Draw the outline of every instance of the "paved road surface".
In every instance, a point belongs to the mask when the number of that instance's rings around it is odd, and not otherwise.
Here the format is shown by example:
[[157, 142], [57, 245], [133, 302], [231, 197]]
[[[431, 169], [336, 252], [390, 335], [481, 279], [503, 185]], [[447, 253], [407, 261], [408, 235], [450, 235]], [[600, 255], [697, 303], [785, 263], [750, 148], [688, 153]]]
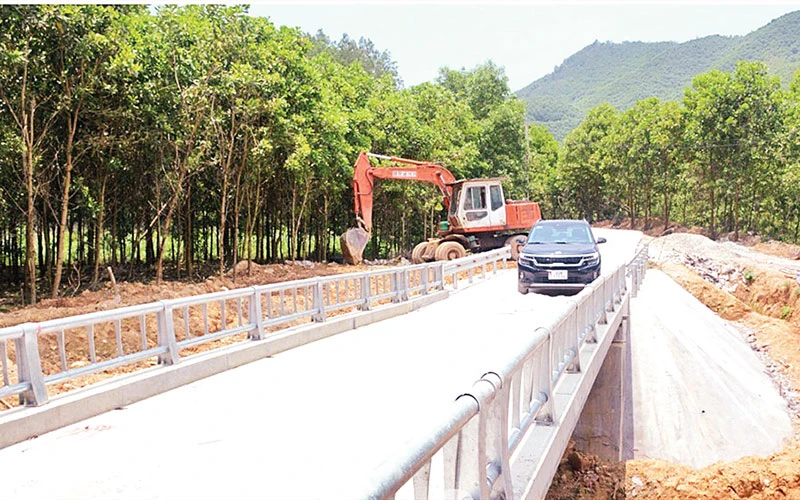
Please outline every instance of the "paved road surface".
[[767, 455], [782, 448], [782, 441], [792, 435], [791, 421], [786, 405], [757, 357], [739, 332], [692, 296], [665, 274], [656, 270], [649, 270], [638, 297], [632, 300], [631, 331], [633, 434], [633, 458], [659, 458], [700, 468], [720, 460], [730, 461], [751, 454]]

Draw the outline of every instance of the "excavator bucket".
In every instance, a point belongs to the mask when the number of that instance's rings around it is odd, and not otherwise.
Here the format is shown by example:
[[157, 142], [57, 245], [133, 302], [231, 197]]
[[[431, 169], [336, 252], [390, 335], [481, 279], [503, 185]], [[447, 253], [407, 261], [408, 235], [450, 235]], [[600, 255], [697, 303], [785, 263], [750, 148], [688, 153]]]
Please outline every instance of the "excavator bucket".
[[345, 263], [353, 265], [360, 264], [363, 260], [363, 252], [370, 237], [370, 233], [359, 227], [350, 228], [341, 235], [341, 243], [342, 251]]

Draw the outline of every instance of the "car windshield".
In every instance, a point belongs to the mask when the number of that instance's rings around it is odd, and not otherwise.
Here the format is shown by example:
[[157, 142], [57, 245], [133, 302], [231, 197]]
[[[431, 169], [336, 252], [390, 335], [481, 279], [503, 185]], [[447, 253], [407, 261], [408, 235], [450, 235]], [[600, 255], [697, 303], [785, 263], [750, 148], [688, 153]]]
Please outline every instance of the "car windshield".
[[528, 243], [536, 244], [549, 243], [558, 243], [562, 244], [573, 243], [592, 243], [593, 241], [590, 230], [587, 225], [579, 224], [539, 224], [534, 227], [528, 239]]

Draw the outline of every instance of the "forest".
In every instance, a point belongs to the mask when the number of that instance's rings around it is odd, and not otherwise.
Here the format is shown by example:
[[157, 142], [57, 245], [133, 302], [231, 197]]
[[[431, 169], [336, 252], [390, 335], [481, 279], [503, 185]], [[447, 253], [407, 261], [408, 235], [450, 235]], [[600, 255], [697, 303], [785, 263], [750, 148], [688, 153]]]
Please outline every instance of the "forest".
[[[339, 258], [338, 235], [354, 223], [351, 167], [360, 151], [440, 162], [459, 178], [505, 177], [506, 197], [540, 201], [544, 218], [640, 219], [648, 226], [676, 223], [703, 227], [712, 235], [752, 232], [796, 242], [800, 225], [800, 171], [798, 149], [800, 122], [800, 76], [784, 89], [761, 62], [739, 62], [732, 72], [713, 71], [697, 75], [679, 101], [642, 100], [623, 113], [604, 103], [594, 108], [560, 145], [542, 125], [526, 124], [524, 103], [511, 94], [504, 71], [490, 61], [470, 70], [443, 68], [433, 82], [405, 88], [390, 55], [365, 39], [330, 40], [324, 33], [307, 34], [249, 15], [246, 7], [188, 5], [163, 7], [76, 5], [0, 6], [0, 282], [27, 303], [99, 283], [109, 267], [119, 276], [149, 280], [196, 279], [224, 273], [242, 259], [263, 263], [303, 259], [322, 261]], [[376, 185], [374, 230], [364, 257], [374, 259], [407, 254], [416, 243], [434, 234], [444, 208], [432, 185], [387, 181]]]

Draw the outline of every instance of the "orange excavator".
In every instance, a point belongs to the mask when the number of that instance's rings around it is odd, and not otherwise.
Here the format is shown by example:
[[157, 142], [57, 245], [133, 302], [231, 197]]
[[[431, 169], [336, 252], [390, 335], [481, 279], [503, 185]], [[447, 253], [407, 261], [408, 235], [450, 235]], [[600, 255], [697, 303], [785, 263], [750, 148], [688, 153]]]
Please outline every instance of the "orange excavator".
[[[363, 251], [371, 236], [373, 205], [373, 186], [376, 178], [426, 182], [436, 185], [440, 190], [447, 213], [447, 221], [441, 222], [438, 237], [417, 244], [412, 251], [412, 262], [419, 263], [435, 260], [451, 260], [465, 256], [468, 251], [479, 252], [510, 245], [515, 259], [524, 243], [530, 227], [541, 218], [540, 206], [535, 202], [506, 200], [503, 195], [502, 178], [487, 178], [456, 180], [453, 174], [443, 166], [433, 163], [361, 152], [354, 167], [353, 185], [357, 226], [348, 229], [340, 238], [345, 262], [349, 264], [359, 264], [363, 259]], [[373, 166], [369, 159], [389, 161], [389, 165]]]

